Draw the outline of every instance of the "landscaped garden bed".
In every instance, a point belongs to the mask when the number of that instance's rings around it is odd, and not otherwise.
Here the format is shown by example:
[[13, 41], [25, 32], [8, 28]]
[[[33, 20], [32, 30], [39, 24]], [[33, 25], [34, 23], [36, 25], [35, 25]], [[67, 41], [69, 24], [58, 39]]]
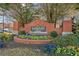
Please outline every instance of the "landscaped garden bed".
[[21, 35], [17, 36], [19, 37], [14, 37], [14, 41], [18, 43], [29, 44], [46, 44], [50, 43], [51, 40], [47, 38], [49, 37], [47, 36], [31, 36]]

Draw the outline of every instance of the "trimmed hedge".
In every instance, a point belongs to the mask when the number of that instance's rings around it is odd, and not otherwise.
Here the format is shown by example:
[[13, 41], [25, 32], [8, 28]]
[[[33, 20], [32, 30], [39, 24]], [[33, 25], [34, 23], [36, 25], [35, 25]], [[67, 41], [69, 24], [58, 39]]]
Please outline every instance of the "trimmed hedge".
[[38, 40], [47, 40], [48, 38], [48, 36], [29, 36], [23, 35], [19, 35], [18, 37], [23, 39], [27, 39]]

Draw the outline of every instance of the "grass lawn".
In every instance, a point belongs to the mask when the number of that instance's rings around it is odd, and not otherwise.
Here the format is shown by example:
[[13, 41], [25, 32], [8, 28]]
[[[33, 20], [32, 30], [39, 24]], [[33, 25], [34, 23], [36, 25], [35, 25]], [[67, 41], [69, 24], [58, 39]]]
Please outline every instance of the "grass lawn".
[[42, 52], [42, 51], [38, 49], [26, 48], [6, 48], [4, 49], [0, 49], [0, 56], [45, 56], [48, 55]]
[[9, 47], [7, 48], [1, 48], [0, 51], [0, 56], [46, 56], [47, 54], [43, 52], [41, 48], [43, 46], [37, 45], [29, 45], [16, 43], [12, 41], [8, 43]]

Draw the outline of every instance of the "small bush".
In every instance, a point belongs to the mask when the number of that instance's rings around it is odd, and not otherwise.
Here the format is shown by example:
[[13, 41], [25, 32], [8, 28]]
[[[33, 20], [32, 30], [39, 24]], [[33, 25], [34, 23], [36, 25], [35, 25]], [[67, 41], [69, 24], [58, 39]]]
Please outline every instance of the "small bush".
[[9, 42], [9, 41], [13, 40], [14, 35], [10, 34], [7, 35], [3, 33], [1, 33], [0, 38], [1, 40], [5, 42]]
[[19, 35], [24, 35], [27, 34], [23, 31], [19, 31]]
[[77, 52], [78, 51], [74, 48], [61, 47], [56, 47], [58, 48], [52, 49], [51, 53], [53, 54], [51, 55], [60, 56], [74, 56], [78, 55]]
[[73, 35], [61, 36], [56, 37], [58, 38], [52, 39], [52, 40], [56, 45], [63, 46], [79, 46], [79, 35], [74, 35], [73, 33]]
[[50, 33], [50, 35], [52, 38], [56, 38], [58, 35], [56, 31], [54, 31]]

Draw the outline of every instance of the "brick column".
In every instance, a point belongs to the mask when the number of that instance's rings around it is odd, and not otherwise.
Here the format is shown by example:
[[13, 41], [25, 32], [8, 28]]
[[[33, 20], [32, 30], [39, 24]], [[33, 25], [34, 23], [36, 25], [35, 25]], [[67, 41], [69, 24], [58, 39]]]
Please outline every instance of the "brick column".
[[72, 32], [72, 20], [65, 20], [63, 23], [63, 32]]

